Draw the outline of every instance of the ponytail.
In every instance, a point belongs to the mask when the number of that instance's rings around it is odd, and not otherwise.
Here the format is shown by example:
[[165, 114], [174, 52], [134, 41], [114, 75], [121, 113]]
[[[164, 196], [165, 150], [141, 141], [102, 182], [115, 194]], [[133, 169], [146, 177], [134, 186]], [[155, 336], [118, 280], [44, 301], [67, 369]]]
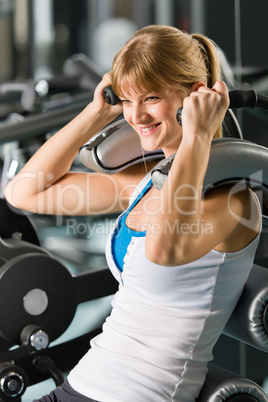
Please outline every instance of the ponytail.
[[[219, 60], [218, 55], [216, 49], [216, 44], [211, 40], [205, 36], [201, 34], [192, 34], [193, 39], [197, 40], [200, 51], [204, 59], [207, 71], [207, 84], [206, 82], [208, 88], [212, 88], [216, 82], [222, 79], [221, 69]], [[218, 138], [222, 137], [222, 127], [219, 127], [215, 134], [214, 138]]]
[[199, 34], [192, 34], [192, 37], [198, 41], [199, 48], [204, 59], [206, 65], [207, 71], [207, 85], [210, 89], [211, 88], [215, 85], [216, 82], [221, 79], [221, 70], [217, 52], [216, 49], [216, 45], [209, 39], [203, 35]]

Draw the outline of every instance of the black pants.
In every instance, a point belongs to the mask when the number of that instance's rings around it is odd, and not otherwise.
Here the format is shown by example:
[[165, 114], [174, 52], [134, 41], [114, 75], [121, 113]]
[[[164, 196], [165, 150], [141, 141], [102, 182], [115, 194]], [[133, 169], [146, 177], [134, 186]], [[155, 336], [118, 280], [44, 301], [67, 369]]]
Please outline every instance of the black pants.
[[39, 399], [35, 399], [33, 402], [99, 402], [83, 395], [77, 392], [69, 385], [67, 381], [65, 381], [62, 385], [58, 387], [54, 390], [48, 395], [46, 395]]

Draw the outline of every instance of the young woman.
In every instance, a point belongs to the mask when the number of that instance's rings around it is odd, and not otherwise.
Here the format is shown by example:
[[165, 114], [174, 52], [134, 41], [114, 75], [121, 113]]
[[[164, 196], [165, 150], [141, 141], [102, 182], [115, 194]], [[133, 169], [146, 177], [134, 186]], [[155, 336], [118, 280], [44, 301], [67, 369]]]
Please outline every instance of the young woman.
[[[44, 144], [7, 187], [5, 194], [8, 201], [16, 207], [39, 213], [72, 214], [99, 214], [127, 209], [121, 216], [107, 243], [107, 260], [112, 272], [119, 282], [119, 288], [114, 298], [112, 312], [104, 325], [102, 334], [92, 340], [90, 350], [70, 373], [66, 383], [38, 401], [45, 401], [158, 402], [169, 401], [194, 402], [205, 380], [208, 361], [212, 359], [212, 350], [239, 298], [252, 264], [259, 237], [261, 223], [259, 203], [250, 190], [232, 191], [231, 184], [212, 190], [202, 197], [202, 186], [207, 167], [212, 138], [220, 135], [220, 127], [229, 103], [227, 87], [220, 79], [220, 69], [214, 45], [209, 39], [201, 35], [189, 35], [172, 27], [160, 26], [148, 26], [135, 33], [114, 59], [112, 71], [106, 74], [96, 89], [93, 101], [72, 121]], [[144, 149], [150, 151], [162, 148], [166, 157], [176, 152], [176, 156], [165, 184], [160, 192], [152, 185], [150, 172], [146, 172], [144, 166], [133, 166], [111, 178], [101, 174], [69, 172], [72, 162], [80, 148], [93, 135], [123, 111], [126, 121], [137, 131]], [[106, 105], [103, 98], [103, 88], [110, 84], [122, 102], [115, 106]], [[183, 105], [182, 127], [176, 122], [176, 110]]]

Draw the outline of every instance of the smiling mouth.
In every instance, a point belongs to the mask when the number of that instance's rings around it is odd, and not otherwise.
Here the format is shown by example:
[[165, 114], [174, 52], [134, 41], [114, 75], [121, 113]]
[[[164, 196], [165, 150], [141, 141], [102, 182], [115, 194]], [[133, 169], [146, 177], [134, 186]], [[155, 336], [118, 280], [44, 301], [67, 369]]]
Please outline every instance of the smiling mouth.
[[145, 128], [141, 128], [140, 126], [140, 130], [141, 134], [145, 134], [145, 135], [150, 133], [156, 129], [161, 123], [157, 123], [159, 124], [155, 124]]

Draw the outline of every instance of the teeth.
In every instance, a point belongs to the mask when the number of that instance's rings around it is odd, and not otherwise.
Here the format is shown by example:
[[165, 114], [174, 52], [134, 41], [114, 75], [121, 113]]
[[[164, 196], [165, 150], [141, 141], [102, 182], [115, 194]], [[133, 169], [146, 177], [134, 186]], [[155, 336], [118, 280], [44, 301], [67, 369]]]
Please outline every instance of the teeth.
[[157, 126], [155, 125], [145, 128], [140, 129], [143, 131], [141, 132], [147, 132], [155, 128]]

